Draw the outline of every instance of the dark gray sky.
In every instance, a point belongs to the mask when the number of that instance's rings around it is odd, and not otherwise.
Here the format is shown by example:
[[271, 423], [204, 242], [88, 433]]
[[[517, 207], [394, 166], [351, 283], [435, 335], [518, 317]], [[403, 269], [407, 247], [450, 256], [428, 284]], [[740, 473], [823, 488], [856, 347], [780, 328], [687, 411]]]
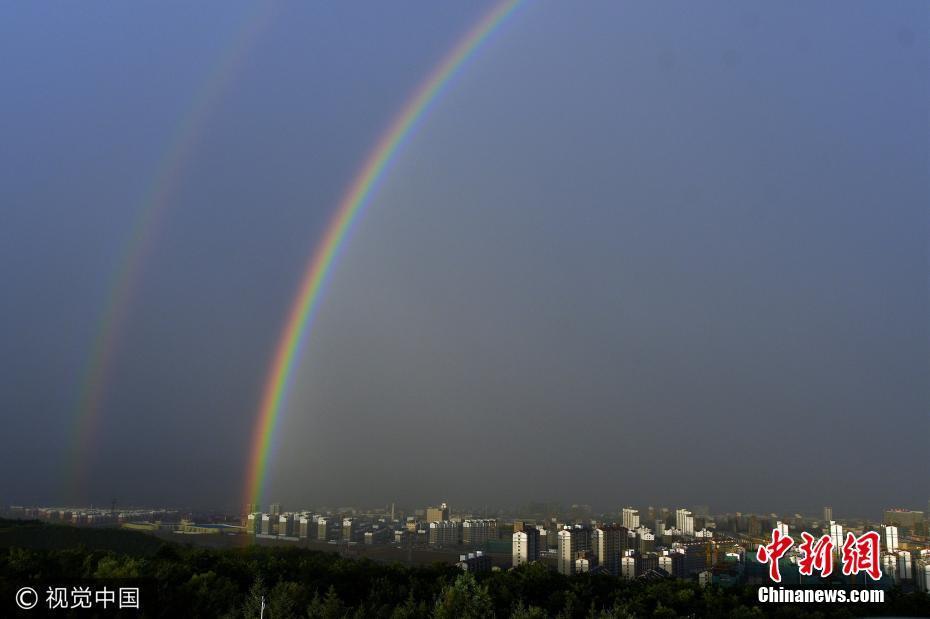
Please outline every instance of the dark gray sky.
[[[403, 149], [340, 256], [280, 425], [268, 496], [286, 504], [431, 502], [519, 504], [538, 498], [614, 508], [623, 504], [708, 504], [716, 510], [834, 510], [872, 515], [886, 505], [925, 506], [930, 494], [930, 341], [928, 287], [930, 39], [924, 2], [647, 4], [528, 2], [464, 69]], [[233, 507], [239, 503], [251, 432], [267, 365], [307, 258], [366, 153], [417, 84], [489, 4], [403, 3], [284, 4], [215, 99], [171, 189], [169, 208], [141, 270], [106, 388], [89, 500]], [[79, 388], [111, 272], [179, 120], [253, 11], [243, 3], [0, 7], [0, 404], [0, 502], [55, 502], [63, 498]]]

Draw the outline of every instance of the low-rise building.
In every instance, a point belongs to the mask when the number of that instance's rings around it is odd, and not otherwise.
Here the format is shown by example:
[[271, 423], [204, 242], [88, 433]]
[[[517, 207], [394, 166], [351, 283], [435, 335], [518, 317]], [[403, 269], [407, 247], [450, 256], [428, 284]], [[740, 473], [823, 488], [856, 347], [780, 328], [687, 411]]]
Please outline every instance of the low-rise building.
[[461, 569], [468, 572], [477, 573], [486, 573], [491, 571], [491, 558], [480, 551], [470, 552], [466, 554], [460, 555], [460, 560], [456, 565]]

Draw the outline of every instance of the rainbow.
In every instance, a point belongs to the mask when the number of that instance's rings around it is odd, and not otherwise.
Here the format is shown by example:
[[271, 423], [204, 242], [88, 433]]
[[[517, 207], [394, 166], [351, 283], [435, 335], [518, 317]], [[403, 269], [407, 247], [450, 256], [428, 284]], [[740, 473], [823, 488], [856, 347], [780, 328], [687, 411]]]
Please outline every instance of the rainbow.
[[168, 146], [160, 159], [152, 182], [142, 201], [108, 282], [106, 299], [95, 329], [89, 357], [80, 381], [75, 416], [71, 457], [68, 462], [70, 484], [67, 492], [75, 499], [84, 498], [91, 456], [96, 447], [94, 440], [97, 436], [101, 409], [114, 357], [140, 276], [142, 267], [150, 253], [162, 221], [172, 202], [172, 193], [217, 99], [232, 80], [242, 60], [271, 21], [274, 14], [272, 2], [262, 2], [257, 9], [245, 17], [230, 45], [222, 51], [209, 76], [198, 90], [167, 142]]
[[382, 135], [349, 186], [308, 264], [278, 343], [267, 377], [255, 425], [246, 478], [245, 503], [261, 503], [273, 438], [299, 356], [320, 303], [322, 293], [336, 257], [353, 223], [359, 216], [392, 159], [445, 87], [484, 41], [488, 39], [514, 11], [522, 0], [508, 0], [498, 4], [470, 29], [421, 83]]

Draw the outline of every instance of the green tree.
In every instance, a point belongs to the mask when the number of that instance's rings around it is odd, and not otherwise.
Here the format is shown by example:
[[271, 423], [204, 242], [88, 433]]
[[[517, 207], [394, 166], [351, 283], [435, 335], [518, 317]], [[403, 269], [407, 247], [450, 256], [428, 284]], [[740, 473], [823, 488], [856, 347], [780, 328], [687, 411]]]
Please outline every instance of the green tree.
[[546, 619], [548, 616], [545, 610], [536, 606], [525, 606], [522, 601], [516, 604], [513, 608], [510, 615], [511, 619]]
[[749, 619], [760, 618], [765, 615], [759, 607], [752, 607], [740, 606], [733, 609], [730, 613], [730, 617], [733, 619]]
[[465, 572], [457, 577], [453, 583], [444, 587], [436, 604], [434, 615], [437, 619], [476, 619], [494, 616], [493, 604], [487, 586], [480, 585], [471, 573]]
[[321, 599], [318, 592], [314, 594], [314, 597], [309, 606], [307, 614], [311, 619], [341, 619], [346, 616], [347, 610], [336, 591], [334, 586], [330, 585], [325, 597]]
[[181, 593], [186, 599], [184, 606], [184, 613], [191, 617], [214, 617], [220, 614], [225, 614], [234, 608], [240, 595], [236, 584], [227, 577], [219, 576], [213, 571], [193, 575], [188, 582], [183, 585]]
[[307, 609], [307, 616], [311, 619], [321, 619], [323, 616], [323, 602], [318, 591], [315, 591], [312, 599]]
[[305, 608], [305, 595], [303, 589], [298, 583], [290, 581], [279, 581], [271, 591], [266, 602], [266, 617], [273, 619], [289, 619], [297, 617], [301, 614], [300, 609]]
[[658, 618], [673, 618], [678, 617], [678, 613], [677, 613], [671, 608], [665, 606], [660, 603], [657, 606], [652, 615], [653, 617]]
[[394, 607], [390, 616], [393, 619], [416, 619], [424, 616], [424, 614], [420, 614], [416, 600], [412, 592], [411, 592], [404, 603]]
[[242, 608], [242, 616], [246, 619], [257, 619], [261, 616], [263, 604], [267, 591], [265, 587], [263, 578], [259, 576], [255, 578], [249, 590]]
[[114, 555], [109, 555], [104, 557], [98, 562], [93, 577], [97, 579], [122, 579], [139, 578], [143, 569], [143, 560], [130, 557], [118, 557]]

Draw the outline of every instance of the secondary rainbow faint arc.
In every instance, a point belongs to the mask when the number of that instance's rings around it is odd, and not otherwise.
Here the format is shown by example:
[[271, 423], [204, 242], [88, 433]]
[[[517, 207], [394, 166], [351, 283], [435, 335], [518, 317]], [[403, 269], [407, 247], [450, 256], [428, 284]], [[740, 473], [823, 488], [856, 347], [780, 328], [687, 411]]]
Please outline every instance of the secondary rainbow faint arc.
[[480, 46], [514, 11], [523, 0], [508, 0], [495, 6], [473, 27], [468, 31], [420, 85], [382, 135], [349, 186], [309, 262], [283, 330], [267, 377], [253, 434], [245, 494], [246, 503], [260, 503], [272, 444], [278, 420], [300, 352], [321, 299], [321, 293], [336, 256], [352, 224], [356, 220], [378, 181], [401, 145], [443, 89]]
[[90, 354], [80, 384], [73, 436], [72, 458], [69, 462], [71, 493], [80, 493], [86, 480], [89, 458], [98, 429], [101, 405], [118, 342], [146, 256], [150, 251], [160, 222], [171, 203], [170, 196], [215, 101], [232, 79], [238, 66], [275, 14], [273, 3], [265, 1], [244, 18], [245, 22], [238, 30], [230, 45], [223, 50], [175, 128], [164, 154], [160, 159], [154, 179], [147, 192], [109, 280], [104, 308], [98, 321]]

